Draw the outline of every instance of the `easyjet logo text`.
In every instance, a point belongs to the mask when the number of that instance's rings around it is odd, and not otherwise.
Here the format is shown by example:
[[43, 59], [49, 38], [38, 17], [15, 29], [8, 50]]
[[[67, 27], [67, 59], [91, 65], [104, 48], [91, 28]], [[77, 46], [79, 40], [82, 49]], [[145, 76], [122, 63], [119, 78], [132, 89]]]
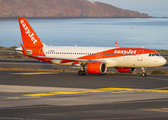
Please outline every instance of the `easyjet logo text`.
[[24, 24], [24, 20], [20, 20], [20, 23], [24, 29], [26, 34], [30, 37], [32, 42], [34, 43], [32, 44], [36, 44], [37, 42], [37, 41], [34, 36], [34, 33], [31, 32], [27, 26], [25, 22]]
[[117, 54], [136, 54], [137, 50], [133, 50], [129, 49], [131, 50], [115, 50], [114, 53]]

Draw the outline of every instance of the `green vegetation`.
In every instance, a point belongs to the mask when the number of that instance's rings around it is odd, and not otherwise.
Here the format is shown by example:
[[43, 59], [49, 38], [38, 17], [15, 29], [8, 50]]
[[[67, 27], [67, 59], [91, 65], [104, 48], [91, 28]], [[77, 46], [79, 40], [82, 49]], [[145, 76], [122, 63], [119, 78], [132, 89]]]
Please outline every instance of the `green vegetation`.
[[164, 75], [168, 74], [168, 71], [155, 70], [150, 73], [152, 74], [157, 74]]
[[168, 50], [156, 50], [158, 49], [154, 50], [157, 51], [159, 53], [168, 53]]
[[15, 46], [9, 47], [6, 47], [0, 46], [0, 50], [16, 50], [14, 49], [18, 47]]
[[22, 54], [14, 52], [10, 52], [12, 53], [0, 53], [0, 58], [22, 58], [20, 59], [25, 58], [26, 58], [26, 59], [30, 57], [27, 57]]

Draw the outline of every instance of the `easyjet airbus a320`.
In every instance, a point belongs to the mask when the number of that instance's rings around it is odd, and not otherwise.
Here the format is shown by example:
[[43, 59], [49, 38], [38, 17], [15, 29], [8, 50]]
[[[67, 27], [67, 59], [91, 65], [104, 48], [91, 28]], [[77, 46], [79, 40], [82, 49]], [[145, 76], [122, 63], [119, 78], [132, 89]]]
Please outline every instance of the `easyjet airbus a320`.
[[76, 47], [66, 46], [47, 46], [43, 44], [34, 31], [25, 18], [18, 18], [22, 37], [23, 44], [21, 44], [21, 48], [16, 48], [16, 51], [22, 52], [24, 55], [33, 58], [54, 64], [63, 65], [70, 65], [81, 66], [81, 70], [77, 73], [80, 75], [86, 75], [86, 72], [90, 74], [106, 74], [107, 69], [108, 67], [112, 67], [117, 68], [118, 72], [125, 73], [132, 73], [135, 69], [136, 68], [140, 67], [143, 71], [142, 76], [146, 76], [147, 75], [145, 71], [146, 67], [156, 67], [164, 65], [166, 62], [165, 58], [159, 55], [159, 53], [153, 50], [144, 48], [125, 48], [119, 47], [119, 46], [110, 48], [111, 47], [80, 47], [74, 46]]

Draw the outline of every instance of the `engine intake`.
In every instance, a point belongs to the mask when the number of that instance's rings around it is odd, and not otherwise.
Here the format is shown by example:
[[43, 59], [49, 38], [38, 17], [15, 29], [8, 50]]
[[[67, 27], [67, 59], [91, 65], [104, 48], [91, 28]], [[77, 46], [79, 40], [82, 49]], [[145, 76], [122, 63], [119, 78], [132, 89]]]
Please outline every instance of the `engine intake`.
[[107, 70], [107, 67], [105, 63], [99, 62], [91, 62], [93, 63], [88, 63], [86, 67], [87, 72], [90, 74], [105, 74]]

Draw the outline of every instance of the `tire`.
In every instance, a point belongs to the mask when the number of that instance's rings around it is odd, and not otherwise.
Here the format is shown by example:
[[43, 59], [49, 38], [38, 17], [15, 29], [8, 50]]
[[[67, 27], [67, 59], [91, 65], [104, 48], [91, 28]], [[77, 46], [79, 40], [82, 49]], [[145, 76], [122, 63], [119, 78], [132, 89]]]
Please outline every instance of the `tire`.
[[83, 71], [79, 70], [81, 71], [78, 71], [78, 75], [81, 76], [83, 75]]
[[148, 75], [146, 73], [142, 73], [141, 75], [142, 77], [146, 77]]
[[82, 74], [85, 75], [86, 75], [86, 71], [82, 71]]

